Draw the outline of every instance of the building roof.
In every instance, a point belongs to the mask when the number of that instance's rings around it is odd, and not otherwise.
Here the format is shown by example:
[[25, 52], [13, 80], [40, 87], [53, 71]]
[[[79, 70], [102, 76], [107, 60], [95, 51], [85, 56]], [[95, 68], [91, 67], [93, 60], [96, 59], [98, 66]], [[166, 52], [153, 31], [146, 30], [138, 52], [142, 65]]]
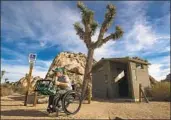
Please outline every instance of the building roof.
[[128, 57], [125, 57], [121, 58], [103, 58], [93, 65], [93, 67], [94, 67], [101, 64], [105, 61], [111, 61], [124, 63], [133, 62], [142, 64], [146, 65], [150, 65], [150, 63], [146, 60], [140, 59], [142, 58], [134, 57], [132, 58]]

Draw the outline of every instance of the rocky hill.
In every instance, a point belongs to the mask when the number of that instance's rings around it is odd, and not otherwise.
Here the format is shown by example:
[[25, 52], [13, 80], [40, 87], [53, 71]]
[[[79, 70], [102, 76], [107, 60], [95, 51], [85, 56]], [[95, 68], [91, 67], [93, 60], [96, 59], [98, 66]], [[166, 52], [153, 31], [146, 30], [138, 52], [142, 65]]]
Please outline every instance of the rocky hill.
[[[84, 71], [86, 62], [86, 55], [82, 54], [84, 53], [78, 53], [66, 52], [62, 52], [54, 58], [45, 78], [47, 79], [51, 79], [53, 78], [53, 74], [54, 74], [53, 70], [58, 67], [64, 67], [66, 71], [66, 73], [69, 77], [71, 81], [72, 82], [73, 82], [78, 85], [81, 85], [83, 78]], [[94, 59], [93, 64], [97, 62]]]
[[165, 76], [167, 77], [163, 80], [160, 81], [165, 82], [171, 82], [171, 73]]

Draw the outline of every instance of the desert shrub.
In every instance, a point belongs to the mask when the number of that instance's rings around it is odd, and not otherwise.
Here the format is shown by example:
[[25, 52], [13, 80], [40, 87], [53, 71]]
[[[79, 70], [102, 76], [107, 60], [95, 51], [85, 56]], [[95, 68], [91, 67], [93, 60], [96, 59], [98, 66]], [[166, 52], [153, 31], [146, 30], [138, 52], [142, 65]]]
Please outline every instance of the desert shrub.
[[170, 82], [159, 82], [154, 85], [152, 85], [151, 92], [152, 93], [150, 93], [153, 98], [153, 100], [162, 101], [170, 101], [171, 100], [170, 97]]
[[12, 86], [12, 89], [14, 93], [25, 94], [26, 92], [26, 88], [21, 86], [22, 85], [17, 85], [19, 86]]
[[10, 95], [13, 93], [25, 94], [26, 92], [26, 88], [25, 88], [20, 85], [15, 85], [4, 83], [6, 84], [1, 84], [1, 96], [5, 96]]
[[1, 96], [7, 96], [12, 94], [13, 92], [12, 87], [11, 89], [10, 85], [6, 84], [2, 84], [4, 85], [1, 85]]

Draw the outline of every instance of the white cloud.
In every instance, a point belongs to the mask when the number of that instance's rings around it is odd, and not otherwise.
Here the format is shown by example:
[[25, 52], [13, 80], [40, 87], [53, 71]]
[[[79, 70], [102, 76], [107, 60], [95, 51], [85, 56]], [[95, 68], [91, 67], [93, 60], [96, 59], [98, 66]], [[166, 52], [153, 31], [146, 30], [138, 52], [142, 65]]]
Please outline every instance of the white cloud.
[[153, 76], [154, 78], [158, 80], [158, 81], [166, 78], [166, 74], [167, 76], [170, 72], [170, 56], [166, 56], [166, 57], [159, 58], [155, 58], [149, 61], [149, 62], [153, 64], [149, 66], [149, 74]]
[[[10, 63], [6, 64], [5, 63], [1, 65], [1, 69], [6, 71], [7, 72], [4, 76], [3, 78], [5, 78], [2, 81], [3, 82], [6, 77], [7, 79], [8, 78], [10, 82], [18, 81], [20, 78], [24, 77], [26, 73], [29, 73], [29, 65], [23, 65], [17, 64], [13, 65], [12, 63], [10, 64], [8, 64]], [[40, 76], [40, 77], [44, 78], [47, 72], [51, 62], [49, 61], [44, 61], [40, 60], [42, 61], [37, 61], [37, 63], [35, 63], [32, 74], [34, 76]], [[41, 66], [39, 65], [42, 64]]]
[[107, 44], [102, 45], [102, 47], [95, 49], [94, 57], [97, 61], [104, 57], [105, 58], [112, 57], [114, 53], [115, 55], [116, 53], [116, 51], [113, 51], [113, 47], [115, 47], [115, 42], [114, 41], [110, 41], [106, 43]]
[[161, 67], [164, 65], [160, 64], [152, 64], [149, 68], [149, 74], [152, 75], [155, 79], [159, 81], [165, 79], [166, 78], [166, 74], [167, 76], [170, 72], [170, 68], [162, 69]]
[[[37, 51], [38, 50], [54, 45], [58, 45], [65, 50], [82, 52], [84, 53], [86, 52], [86, 48], [83, 42], [79, 40], [79, 37], [77, 36], [73, 26], [74, 23], [81, 20], [79, 12], [77, 9], [72, 9], [70, 8], [65, 4], [59, 1], [26, 1], [22, 2], [16, 1], [14, 2], [2, 2], [2, 31], [6, 31], [8, 33], [6, 33], [9, 38], [12, 38], [11, 41], [17, 40], [18, 41], [28, 37], [30, 39], [39, 42], [39, 46], [35, 47]], [[9, 15], [11, 15], [11, 14], [13, 19], [9, 19]], [[32, 46], [28, 46], [28, 48], [30, 47]]]
[[47, 61], [43, 60], [38, 59], [38, 61], [37, 59], [35, 64], [38, 68], [38, 66], [43, 66], [45, 69], [50, 67], [50, 66], [53, 61], [54, 60], [45, 60]]
[[127, 33], [125, 40], [126, 40], [126, 46], [127, 50], [132, 51], [138, 51], [144, 48], [145, 49], [149, 47], [155, 43], [157, 39], [155, 34], [150, 25], [146, 25], [143, 23], [138, 23], [140, 22], [136, 23], [134, 24], [136, 25], [134, 25], [132, 30], [131, 31]]
[[[131, 52], [130, 47], [133, 51], [133, 49], [139, 48], [138, 45], [141, 46], [141, 43], [139, 43], [138, 42], [142, 42], [140, 38], [145, 34], [147, 34], [149, 28], [147, 26], [143, 26], [144, 19], [142, 19], [145, 13], [144, 10], [145, 3], [144, 2], [130, 1], [129, 2], [123, 1], [125, 2], [121, 2], [121, 6], [122, 4], [123, 8], [118, 8], [117, 11], [116, 18], [119, 22], [118, 24], [122, 27], [125, 32], [123, 37], [117, 41], [115, 42], [111, 41], [102, 46], [102, 47], [95, 50], [95, 59], [99, 60], [100, 58], [105, 57], [119, 57], [131, 55]], [[137, 42], [137, 46], [137, 48], [134, 43], [133, 44], [131, 47], [131, 42], [135, 42]], [[141, 31], [137, 28], [138, 24], [141, 29]], [[141, 19], [142, 25], [139, 23]], [[97, 38], [97, 35], [95, 35], [94, 38]], [[136, 41], [135, 40], [135, 35], [137, 38]], [[146, 39], [152, 39], [148, 37], [147, 37]], [[137, 32], [139, 35], [137, 36]], [[128, 31], [126, 30], [131, 29]], [[134, 17], [134, 18], [132, 17], [133, 15]], [[131, 27], [134, 26], [133, 28]], [[125, 12], [126, 11], [128, 12]], [[137, 31], [138, 30], [140, 31]], [[141, 33], [142, 32], [144, 33]], [[134, 38], [134, 41], [133, 40]]]
[[[21, 53], [14, 51], [11, 50], [7, 48], [4, 48], [2, 47], [3, 52], [7, 52], [6, 54], [8, 53], [9, 54], [13, 53], [13, 57], [15, 57], [13, 59], [9, 59], [1, 58], [1, 70], [5, 70], [7, 72], [4, 76], [4, 79], [1, 81], [3, 82], [5, 78], [8, 78], [10, 82], [14, 81], [18, 81], [21, 78], [25, 76], [25, 74], [29, 72], [29, 67], [28, 56], [25, 55]], [[34, 65], [34, 67], [32, 75], [35, 76], [39, 76], [43, 78], [44, 78], [52, 62], [52, 60], [45, 60], [47, 61], [43, 60], [37, 59]]]

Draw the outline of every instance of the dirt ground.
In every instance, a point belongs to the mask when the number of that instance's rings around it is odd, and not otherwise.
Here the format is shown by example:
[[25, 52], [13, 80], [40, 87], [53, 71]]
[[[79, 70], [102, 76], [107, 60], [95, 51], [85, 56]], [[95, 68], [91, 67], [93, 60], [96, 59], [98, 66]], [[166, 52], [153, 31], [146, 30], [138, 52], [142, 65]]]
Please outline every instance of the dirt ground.
[[117, 117], [125, 119], [153, 119], [170, 119], [170, 103], [168, 102], [161, 102], [139, 103], [123, 102], [103, 101], [94, 101], [93, 100], [91, 104], [82, 104], [82, 106], [80, 110], [76, 115], [72, 115], [68, 116], [67, 115], [63, 113], [59, 113], [59, 117], [58, 118], [53, 115], [49, 116], [46, 112], [46, 110], [47, 104], [39, 104], [35, 107], [34, 108], [32, 104], [28, 104], [27, 106], [23, 106], [24, 96], [23, 96], [16, 94], [9, 96], [5, 97], [1, 97], [1, 119], [62, 119], [81, 119], [79, 118], [86, 119], [113, 119]]

